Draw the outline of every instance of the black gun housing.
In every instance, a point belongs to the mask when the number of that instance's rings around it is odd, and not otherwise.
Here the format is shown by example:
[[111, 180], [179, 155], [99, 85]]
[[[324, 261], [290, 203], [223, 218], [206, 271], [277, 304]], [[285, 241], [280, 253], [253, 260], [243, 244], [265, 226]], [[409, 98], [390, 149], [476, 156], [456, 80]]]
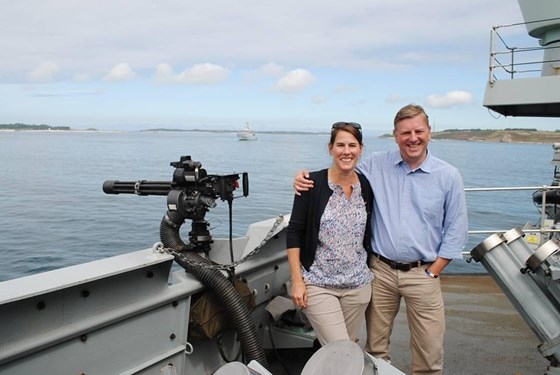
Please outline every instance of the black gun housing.
[[[182, 250], [202, 252], [209, 251], [209, 245], [212, 241], [205, 215], [208, 210], [216, 206], [215, 199], [219, 198], [228, 201], [231, 209], [231, 203], [235, 197], [233, 193], [238, 188], [240, 175], [236, 173], [219, 175], [209, 175], [199, 162], [192, 160], [190, 156], [181, 156], [179, 161], [169, 163], [174, 169], [172, 181], [152, 181], [146, 180], [130, 181], [108, 180], [103, 183], [103, 191], [107, 194], [134, 194], [143, 196], [152, 195], [166, 195], [168, 211], [162, 220], [160, 227], [160, 237], [165, 246]], [[185, 244], [180, 238], [179, 230], [185, 219], [192, 219], [192, 228], [189, 234], [189, 243]], [[248, 174], [243, 171], [243, 196], [248, 196]]]
[[[208, 175], [205, 169], [203, 169], [201, 163], [196, 161], [192, 161], [191, 156], [181, 156], [179, 161], [170, 163], [175, 169], [173, 176], [172, 181], [152, 181], [146, 180], [130, 181], [108, 180], [103, 183], [103, 191], [107, 194], [133, 194], [145, 196], [146, 195], [168, 195], [170, 191], [175, 190], [195, 191], [203, 195], [224, 200], [228, 200], [233, 198], [233, 193], [239, 186], [239, 174]], [[243, 171], [242, 176], [243, 196], [247, 197], [249, 192], [248, 183], [248, 174]]]

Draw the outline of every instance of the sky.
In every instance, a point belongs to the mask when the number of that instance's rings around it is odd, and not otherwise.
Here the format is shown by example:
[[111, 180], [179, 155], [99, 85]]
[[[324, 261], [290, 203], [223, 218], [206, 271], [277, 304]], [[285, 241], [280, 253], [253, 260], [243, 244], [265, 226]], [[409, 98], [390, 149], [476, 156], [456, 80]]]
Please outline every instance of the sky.
[[4, 0], [0, 14], [0, 124], [18, 123], [69, 126], [75, 129], [138, 130], [161, 127], [183, 129], [238, 129], [247, 121], [257, 130], [326, 131], [334, 121], [354, 121], [362, 124], [366, 132], [386, 132], [392, 130], [392, 120], [398, 109], [409, 103], [421, 104], [426, 110], [436, 130], [452, 129], [526, 127], [548, 130], [560, 129], [557, 119], [503, 117], [488, 111], [482, 104], [488, 71], [491, 26], [523, 22], [517, 0], [480, 0], [458, 1], [434, 0], [353, 0], [343, 1], [321, 0], [240, 0], [235, 2], [220, 0], [193, 1], [179, 0], [110, 0], [85, 1], [65, 0]]

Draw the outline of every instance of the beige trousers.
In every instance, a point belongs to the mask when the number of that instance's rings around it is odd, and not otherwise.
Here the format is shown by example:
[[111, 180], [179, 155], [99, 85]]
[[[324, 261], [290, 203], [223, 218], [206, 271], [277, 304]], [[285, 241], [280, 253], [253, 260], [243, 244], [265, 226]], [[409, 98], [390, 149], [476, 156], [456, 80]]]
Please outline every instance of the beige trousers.
[[321, 345], [324, 345], [336, 340], [351, 340], [355, 341], [358, 338], [360, 327], [364, 318], [365, 311], [370, 301], [371, 295], [371, 283], [360, 288], [352, 289], [344, 289], [326, 288], [308, 284], [306, 285], [308, 296], [307, 307], [304, 311], [308, 319], [314, 330]]
[[370, 267], [376, 277], [372, 283], [372, 298], [371, 303], [366, 312], [367, 340], [365, 349], [372, 355], [390, 361], [389, 346], [394, 320], [399, 310], [402, 296], [405, 300], [408, 324], [410, 332], [410, 345], [412, 352], [412, 375], [442, 375], [443, 359], [443, 341], [445, 330], [445, 323], [444, 306], [439, 278], [431, 278], [425, 274], [425, 269], [429, 266], [416, 267], [407, 272], [395, 270], [376, 258], [370, 257]]

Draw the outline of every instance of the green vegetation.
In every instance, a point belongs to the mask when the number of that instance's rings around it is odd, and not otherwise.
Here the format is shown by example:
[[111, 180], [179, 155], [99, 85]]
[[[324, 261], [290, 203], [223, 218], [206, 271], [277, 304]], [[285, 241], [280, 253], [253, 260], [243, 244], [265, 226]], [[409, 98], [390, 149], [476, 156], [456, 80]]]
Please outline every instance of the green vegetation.
[[16, 123], [14, 124], [0, 124], [0, 130], [71, 130], [71, 128], [66, 126], [52, 126], [43, 124], [39, 125], [32, 125], [20, 123]]
[[506, 143], [556, 143], [560, 142], [560, 132], [556, 131], [541, 131], [531, 128], [508, 128], [501, 130], [464, 129], [451, 129], [439, 132], [432, 133], [432, 139], [449, 139], [471, 141], [480, 141]]
[[[543, 131], [532, 128], [517, 128], [495, 129], [483, 129], [476, 128], [472, 129], [449, 129], [432, 133], [432, 140], [443, 139], [486, 142], [509, 143], [560, 143], [560, 130], [550, 131]], [[379, 138], [386, 138], [393, 137], [393, 134], [384, 134]]]
[[[503, 131], [501, 130], [483, 130], [479, 128], [476, 128], [472, 129], [447, 129], [442, 131], [445, 132], [481, 132], [486, 131], [484, 132], [493, 131]], [[506, 128], [502, 130], [505, 131], [521, 131], [536, 132], [539, 131], [535, 128]]]

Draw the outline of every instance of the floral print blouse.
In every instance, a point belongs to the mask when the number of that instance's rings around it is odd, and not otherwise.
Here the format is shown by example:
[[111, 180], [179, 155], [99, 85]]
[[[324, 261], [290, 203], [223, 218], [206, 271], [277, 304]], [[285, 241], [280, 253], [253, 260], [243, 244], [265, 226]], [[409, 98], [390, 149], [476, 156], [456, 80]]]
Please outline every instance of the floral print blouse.
[[361, 186], [359, 182], [353, 185], [351, 197], [347, 198], [341, 186], [334, 184], [329, 179], [328, 184], [333, 191], [321, 219], [319, 233], [319, 244], [316, 251], [315, 260], [307, 272], [302, 266], [303, 276], [307, 283], [328, 288], [352, 289], [364, 286], [372, 281], [373, 275], [367, 264], [367, 252], [363, 245], [363, 240], [367, 217], [365, 203], [361, 194]]

